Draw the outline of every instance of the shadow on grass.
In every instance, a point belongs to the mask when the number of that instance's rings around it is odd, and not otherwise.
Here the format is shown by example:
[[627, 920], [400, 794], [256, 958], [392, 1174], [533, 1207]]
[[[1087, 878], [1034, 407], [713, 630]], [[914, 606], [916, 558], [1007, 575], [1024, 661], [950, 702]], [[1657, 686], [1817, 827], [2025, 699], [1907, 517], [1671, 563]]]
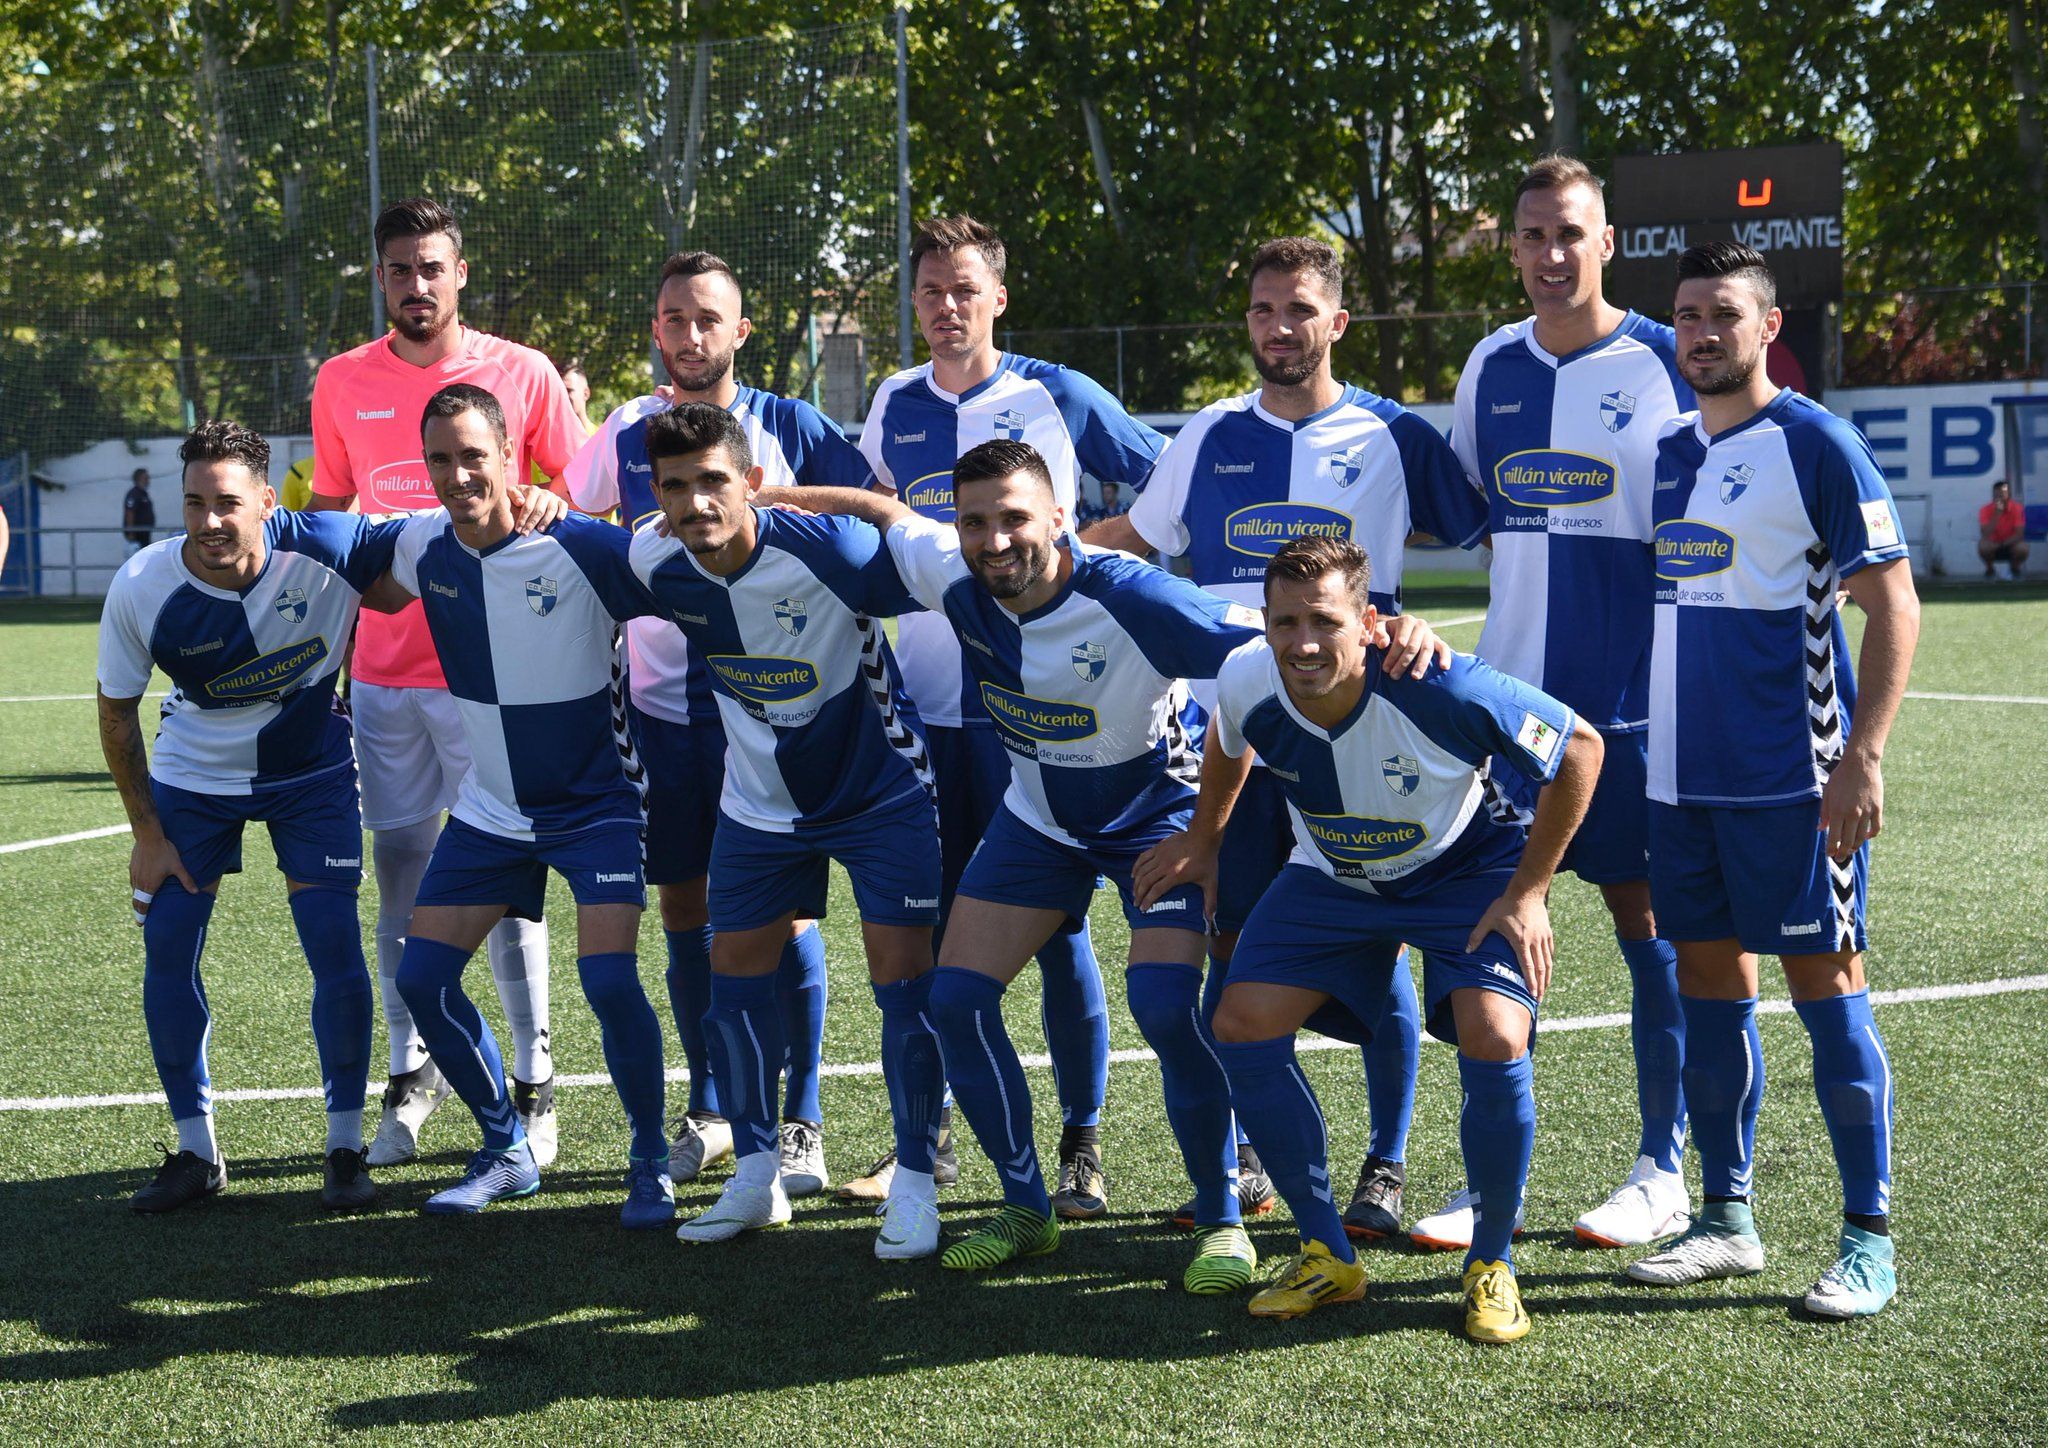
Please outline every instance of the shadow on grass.
[[[314, 1362], [435, 1356], [454, 1360], [463, 1388], [338, 1404], [328, 1418], [335, 1430], [459, 1424], [591, 1397], [692, 1400], [1045, 1355], [1102, 1361], [1196, 1361], [1398, 1331], [1458, 1334], [1457, 1256], [1433, 1279], [1373, 1283], [1364, 1302], [1282, 1325], [1250, 1320], [1241, 1297], [1189, 1298], [1177, 1286], [1191, 1240], [1159, 1220], [1071, 1229], [1058, 1252], [985, 1277], [948, 1274], [934, 1260], [886, 1265], [872, 1258], [873, 1212], [856, 1205], [799, 1203], [797, 1230], [690, 1248], [665, 1231], [629, 1234], [617, 1227], [618, 1179], [609, 1172], [552, 1173], [539, 1197], [463, 1219], [424, 1218], [417, 1207], [456, 1170], [386, 1175], [376, 1211], [343, 1218], [321, 1212], [307, 1159], [233, 1161], [223, 1195], [165, 1218], [136, 1218], [125, 1200], [148, 1176], [140, 1169], [0, 1185], [0, 1313], [62, 1343], [0, 1362], [0, 1384], [63, 1381], [145, 1370], [196, 1354], [233, 1353]], [[1622, 1295], [1607, 1268], [1524, 1278], [1538, 1317], [1719, 1312], [1782, 1303], [1782, 1295]], [[1292, 1249], [1292, 1230], [1268, 1219], [1254, 1230], [1273, 1258]], [[955, 1232], [993, 1204], [947, 1201], [947, 1228]], [[683, 1211], [709, 1204], [721, 1182], [686, 1187]]]

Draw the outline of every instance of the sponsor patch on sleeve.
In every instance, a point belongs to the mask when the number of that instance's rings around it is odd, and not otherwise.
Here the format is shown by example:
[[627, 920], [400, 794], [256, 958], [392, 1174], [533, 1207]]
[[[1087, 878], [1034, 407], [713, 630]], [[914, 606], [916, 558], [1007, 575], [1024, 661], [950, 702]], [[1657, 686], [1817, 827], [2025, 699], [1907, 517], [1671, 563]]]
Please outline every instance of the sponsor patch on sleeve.
[[1226, 622], [1230, 625], [1255, 629], [1263, 629], [1263, 617], [1259, 611], [1241, 604], [1231, 603], [1226, 610]]
[[1860, 506], [1870, 547], [1874, 549], [1898, 547], [1900, 541], [1894, 516], [1889, 505], [1883, 500], [1861, 502]]
[[1516, 743], [1547, 766], [1554, 760], [1562, 738], [1558, 731], [1533, 713], [1526, 713], [1516, 735]]

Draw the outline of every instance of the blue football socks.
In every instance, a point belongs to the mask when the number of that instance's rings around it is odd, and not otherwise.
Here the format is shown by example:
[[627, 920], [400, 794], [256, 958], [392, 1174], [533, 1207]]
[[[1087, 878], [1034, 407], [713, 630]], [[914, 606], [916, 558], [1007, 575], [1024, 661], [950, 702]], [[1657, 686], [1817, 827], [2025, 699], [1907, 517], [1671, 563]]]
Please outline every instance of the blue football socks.
[[711, 979], [711, 1007], [705, 1019], [712, 1071], [719, 1084], [720, 1099], [733, 1133], [735, 1156], [741, 1158], [778, 1150], [776, 1110], [779, 1100], [779, 1071], [786, 1052], [774, 973], [751, 977], [714, 973]]
[[144, 920], [143, 1010], [152, 1055], [175, 1122], [179, 1123], [181, 1147], [207, 1156], [198, 1146], [211, 1146], [212, 1101], [206, 1051], [212, 1019], [200, 975], [200, 961], [215, 897], [210, 893], [189, 894], [175, 878], [167, 878], [158, 888]]
[[912, 980], [871, 986], [883, 1019], [882, 1048], [883, 1074], [889, 1095], [899, 1168], [929, 1175], [933, 1171], [940, 1112], [946, 1086], [939, 1040], [930, 1021], [929, 1004], [933, 972], [928, 972]]
[[1327, 1130], [1318, 1100], [1298, 1068], [1293, 1035], [1252, 1043], [1218, 1043], [1217, 1050], [1229, 1080], [1233, 1105], [1267, 1173], [1293, 1213], [1302, 1242], [1319, 1241], [1341, 1261], [1356, 1260], [1334, 1202], [1327, 1161]]
[[705, 1036], [704, 1018], [710, 1007], [710, 975], [709, 952], [712, 933], [709, 926], [664, 931], [668, 957], [666, 984], [688, 1072], [688, 1112], [695, 1114], [721, 1114]]
[[1126, 975], [1128, 1004], [1144, 1038], [1159, 1058], [1166, 1113], [1195, 1188], [1195, 1220], [1199, 1226], [1230, 1225], [1242, 1219], [1236, 1190], [1237, 1156], [1229, 1083], [1200, 1016], [1201, 971], [1197, 966], [1167, 963], [1131, 964]]
[[1037, 955], [1042, 977], [1042, 1023], [1052, 1063], [1064, 1127], [1096, 1127], [1106, 1092], [1109, 1055], [1108, 1013], [1104, 986], [1086, 923], [1069, 921], [1042, 946]]
[[471, 953], [416, 935], [407, 935], [397, 975], [397, 986], [437, 1067], [476, 1117], [487, 1152], [509, 1151], [525, 1137], [507, 1087], [503, 1059], [494, 1035], [462, 988], [461, 977]]
[[776, 977], [778, 1001], [783, 1016], [785, 1081], [782, 1119], [822, 1123], [819, 1089], [827, 995], [825, 948], [821, 931], [813, 923], [784, 946]]
[[1380, 1018], [1372, 1027], [1372, 1039], [1362, 1050], [1370, 1116], [1368, 1155], [1389, 1162], [1404, 1162], [1414, 1105], [1416, 1080], [1420, 1061], [1421, 1015], [1405, 946], [1394, 959], [1388, 997]]
[[1709, 1200], [1748, 1199], [1752, 1190], [1754, 1136], [1765, 1084], [1765, 1070], [1756, 1020], [1757, 999], [1713, 1000], [1680, 996], [1685, 1022], [1685, 1055], [1682, 1077], [1684, 1095], [1690, 1115], [1692, 1136], [1702, 1163], [1702, 1191]]
[[359, 1119], [354, 1146], [360, 1148], [359, 1118], [365, 1104], [373, 1025], [373, 991], [364, 953], [356, 890], [316, 886], [294, 891], [289, 900], [298, 936], [314, 977], [311, 1023], [320, 1065], [326, 1109], [329, 1113], [355, 1113]]
[[1860, 1217], [1885, 1217], [1889, 1210], [1892, 1078], [1887, 1054], [1874, 1020], [1867, 991], [1796, 1004], [1796, 1009], [1809, 1034], [1813, 1052], [1816, 1092], [1841, 1176], [1845, 1214]]
[[630, 1156], [644, 1160], [666, 1159], [668, 1152], [663, 1116], [665, 1101], [664, 1057], [661, 1025], [643, 989], [634, 952], [585, 955], [578, 959], [579, 980], [600, 1026], [603, 1055], [631, 1129]]
[[1680, 1171], [1686, 1128], [1686, 1108], [1682, 1076], [1686, 1030], [1677, 985], [1675, 947], [1660, 938], [1633, 940], [1616, 937], [1632, 979], [1631, 1028], [1642, 1126], [1638, 1154], [1650, 1158], [1661, 1171]]
[[1465, 1263], [1510, 1261], [1512, 1236], [1521, 1212], [1535, 1132], [1532, 1059], [1527, 1053], [1512, 1062], [1481, 1061], [1460, 1055], [1458, 1065], [1464, 1097], [1460, 1120], [1460, 1140], [1467, 1181], [1475, 1203], [1473, 1238]]
[[940, 967], [931, 972], [929, 1011], [943, 1048], [945, 1073], [957, 1103], [1000, 1174], [1005, 1202], [1047, 1217], [1051, 1214], [1050, 1200], [1035, 1151], [1032, 1102], [1020, 1061], [1005, 1028], [1000, 1007], [1005, 986], [989, 977], [955, 967]]

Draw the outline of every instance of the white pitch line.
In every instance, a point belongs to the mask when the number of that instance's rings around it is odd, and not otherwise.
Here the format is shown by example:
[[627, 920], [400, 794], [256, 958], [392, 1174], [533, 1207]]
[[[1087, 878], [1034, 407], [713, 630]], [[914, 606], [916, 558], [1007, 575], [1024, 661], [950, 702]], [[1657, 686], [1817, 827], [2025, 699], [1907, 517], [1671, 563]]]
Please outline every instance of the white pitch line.
[[[2048, 991], [2048, 973], [2020, 977], [1870, 992], [1873, 1007]], [[164, 1094], [160, 1092], [77, 1096], [0, 1098], [0, 1112], [32, 1112], [167, 1104]], [[215, 1103], [320, 1099], [324, 1093], [317, 1087], [242, 1089], [214, 1092]], [[1618, 1028], [1631, 1024], [1626, 1012], [1543, 1021], [1538, 1034]], [[827, 1077], [874, 1077], [882, 1074], [879, 1062], [822, 1065], [820, 1075]], [[558, 1074], [555, 1084], [566, 1087], [608, 1086], [612, 1081], [603, 1073], [574, 1074]], [[1296, 1050], [1306, 1052], [1358, 1049], [1350, 1043], [1322, 1036], [1300, 1040]], [[1113, 1065], [1157, 1061], [1156, 1053], [1142, 1049], [1113, 1051], [1108, 1058]], [[1795, 1009], [1789, 1000], [1770, 1000], [1759, 1003], [1758, 1012], [1763, 1015], [1790, 1015]], [[1029, 1069], [1045, 1069], [1052, 1064], [1048, 1054], [1022, 1056], [1022, 1064]], [[678, 1067], [665, 1072], [668, 1082], [687, 1081], [688, 1072]], [[371, 1082], [368, 1092], [381, 1093], [386, 1082]], [[1423, 1042], [1439, 1044], [1425, 1034]]]
[[[84, 702], [94, 701], [98, 696], [94, 693], [77, 693], [75, 694], [54, 694], [11, 696], [0, 696], [0, 703]], [[165, 691], [153, 691], [139, 697], [150, 698], [165, 698]]]
[[102, 838], [129, 833], [130, 825], [122, 824], [39, 839], [4, 844], [0, 844], [0, 854], [14, 853], [43, 847]]
[[2044, 706], [2048, 704], [2048, 697], [1928, 691], [1909, 691], [1904, 695], [1907, 699]]

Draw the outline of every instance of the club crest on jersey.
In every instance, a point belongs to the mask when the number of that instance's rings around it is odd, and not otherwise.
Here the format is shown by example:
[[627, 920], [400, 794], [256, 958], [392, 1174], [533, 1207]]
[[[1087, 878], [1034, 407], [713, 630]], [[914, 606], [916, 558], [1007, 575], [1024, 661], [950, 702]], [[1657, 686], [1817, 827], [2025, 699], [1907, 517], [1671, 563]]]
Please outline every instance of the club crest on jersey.
[[786, 597], [774, 601], [772, 606], [775, 619], [784, 632], [793, 637], [801, 635], [807, 623], [807, 612], [804, 600]]
[[543, 576], [538, 576], [525, 582], [524, 586], [526, 599], [533, 612], [540, 617], [547, 617], [556, 605], [557, 597], [557, 581]]
[[1022, 413], [1014, 409], [1006, 409], [993, 418], [993, 425], [996, 436], [1013, 441], [1021, 440], [1025, 430], [1026, 421]]
[[1632, 419], [1637, 403], [1636, 397], [1620, 389], [1602, 395], [1599, 402], [1599, 415], [1602, 423], [1611, 433], [1617, 433], [1624, 429]]
[[1388, 786], [1397, 794], [1405, 797], [1411, 795], [1419, 783], [1420, 773], [1418, 761], [1414, 757], [1398, 753], [1382, 760], [1383, 777]]
[[273, 606], [278, 615], [287, 622], [293, 624], [303, 623], [307, 615], [308, 604], [304, 589], [291, 587], [281, 591], [274, 600]]
[[1106, 647], [1100, 644], [1085, 641], [1071, 648], [1071, 659], [1075, 671], [1084, 682], [1094, 682], [1102, 675], [1106, 662]]
[[1327, 460], [1327, 465], [1332, 478], [1339, 487], [1350, 487], [1362, 476], [1366, 449], [1363, 443], [1341, 452], [1332, 454]]
[[1750, 464], [1741, 464], [1727, 469], [1720, 481], [1720, 499], [1725, 504], [1731, 504], [1744, 493], [1754, 477], [1755, 467]]

